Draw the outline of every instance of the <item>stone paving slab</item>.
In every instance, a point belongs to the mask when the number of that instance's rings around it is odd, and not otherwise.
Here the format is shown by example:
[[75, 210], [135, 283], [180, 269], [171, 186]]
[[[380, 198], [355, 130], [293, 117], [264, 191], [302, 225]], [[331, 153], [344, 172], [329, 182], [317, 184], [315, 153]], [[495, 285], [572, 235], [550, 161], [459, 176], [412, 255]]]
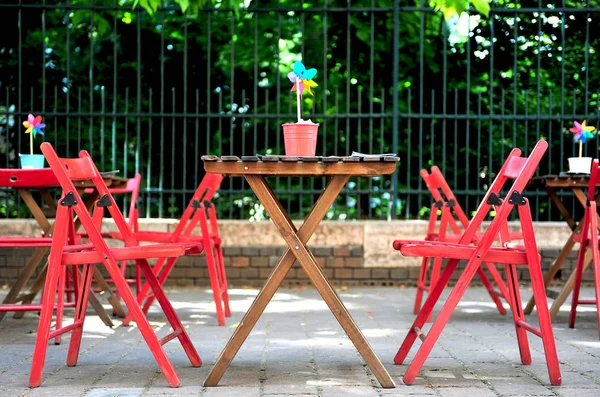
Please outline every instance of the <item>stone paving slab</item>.
[[[393, 365], [393, 358], [413, 319], [412, 304], [415, 291], [410, 288], [345, 288], [337, 291], [375, 351], [398, 385], [397, 389], [382, 389], [316, 292], [310, 288], [285, 289], [276, 295], [217, 388], [203, 388], [202, 383], [216, 359], [257, 293], [255, 289], [235, 289], [230, 291], [232, 314], [225, 327], [217, 327], [211, 291], [204, 289], [168, 290], [169, 295], [203, 360], [202, 368], [191, 368], [184, 352], [175, 341], [165, 346], [182, 381], [181, 388], [171, 389], [160, 372], [136, 327], [123, 327], [117, 319], [115, 329], [107, 328], [91, 311], [86, 321], [78, 366], [71, 368], [65, 365], [69, 336], [64, 336], [62, 345], [49, 345], [42, 387], [30, 390], [27, 386], [38, 315], [28, 312], [23, 320], [14, 320], [9, 314], [0, 326], [0, 396], [102, 397], [201, 396], [229, 397], [300, 396], [332, 397], [337, 396], [435, 396], [442, 397], [465, 396], [479, 397], [496, 396], [600, 396], [600, 349], [594, 308], [586, 307], [581, 309], [575, 330], [567, 327], [568, 308], [564, 306], [554, 324], [564, 386], [550, 387], [541, 341], [530, 335], [533, 363], [529, 366], [521, 365], [511, 316], [499, 316], [483, 288], [473, 288], [468, 291], [414, 384], [408, 387], [400, 381], [407, 365]], [[160, 336], [169, 332], [163, 317], [154, 306], [148, 317]], [[593, 296], [593, 289], [585, 288], [582, 296]], [[528, 298], [531, 291], [523, 290], [523, 298]], [[67, 311], [67, 324], [73, 313]], [[7, 291], [0, 291], [1, 300]], [[414, 357], [414, 348], [407, 361]]]

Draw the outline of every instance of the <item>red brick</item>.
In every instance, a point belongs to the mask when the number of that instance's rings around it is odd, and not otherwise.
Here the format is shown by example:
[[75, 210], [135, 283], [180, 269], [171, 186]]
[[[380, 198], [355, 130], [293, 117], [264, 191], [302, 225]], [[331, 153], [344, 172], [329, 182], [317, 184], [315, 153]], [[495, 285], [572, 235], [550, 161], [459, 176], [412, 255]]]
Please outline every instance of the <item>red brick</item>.
[[381, 268], [373, 268], [375, 269], [371, 269], [371, 278], [374, 279], [389, 279], [389, 275], [390, 273], [389, 269]]
[[190, 268], [186, 269], [186, 277], [195, 278], [204, 278], [208, 277], [208, 270], [205, 268]]
[[248, 257], [233, 257], [232, 262], [232, 267], [248, 267], [250, 261]]
[[317, 264], [322, 268], [325, 267], [326, 262], [326, 258], [318, 257], [316, 259]]
[[241, 278], [244, 279], [257, 279], [259, 275], [259, 272], [257, 268], [245, 268], [241, 269]]
[[252, 267], [268, 267], [269, 265], [269, 259], [266, 257], [252, 257], [250, 261]]
[[344, 259], [345, 263], [345, 267], [357, 268], [362, 267], [363, 267], [363, 258], [359, 257], [348, 257]]
[[349, 247], [345, 246], [341, 246], [343, 247], [334, 247], [333, 250], [333, 256], [341, 256], [346, 257], [351, 255], [351, 251]]
[[333, 267], [340, 268], [344, 266], [344, 259], [339, 257], [329, 257], [331, 258], [327, 258], [326, 263], [327, 267]]
[[371, 277], [371, 273], [370, 269], [366, 269], [362, 268], [364, 269], [354, 269], [353, 271], [353, 275], [355, 279], [368, 279]]
[[351, 279], [353, 276], [352, 270], [350, 269], [335, 269], [335, 278], [338, 279]]

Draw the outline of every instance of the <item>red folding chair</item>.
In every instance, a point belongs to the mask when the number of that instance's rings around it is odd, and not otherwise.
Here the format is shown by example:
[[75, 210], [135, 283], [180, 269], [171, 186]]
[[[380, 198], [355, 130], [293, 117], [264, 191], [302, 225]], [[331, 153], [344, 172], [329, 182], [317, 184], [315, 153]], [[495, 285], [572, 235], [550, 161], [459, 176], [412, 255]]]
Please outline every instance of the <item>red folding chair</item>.
[[[202, 252], [202, 243], [176, 243], [141, 246], [131, 231], [88, 153], [83, 150], [77, 159], [62, 159], [58, 157], [50, 144], [46, 142], [41, 145], [41, 149], [64, 191], [57, 210], [54, 234], [49, 258], [48, 271], [43, 294], [41, 311], [30, 377], [30, 387], [40, 386], [48, 342], [50, 338], [72, 331], [66, 364], [73, 367], [77, 363], [94, 266], [99, 263], [105, 266], [122, 298], [136, 322], [145, 340], [171, 387], [178, 387], [180, 381], [162, 346], [169, 341], [178, 338], [192, 365], [201, 366], [200, 358], [147, 260], [151, 258], [170, 258]], [[144, 275], [168, 320], [173, 332], [159, 340], [141, 309], [116, 262], [134, 260]], [[77, 272], [79, 294], [77, 298], [74, 323], [50, 332], [53, 305], [61, 269], [66, 265], [82, 266], [81, 278]], [[108, 247], [97, 225], [101, 223], [105, 208], [109, 211], [125, 241], [125, 247], [112, 248]], [[91, 180], [101, 196], [94, 206], [91, 217], [72, 182], [79, 180]], [[73, 212], [77, 215], [88, 236], [89, 244], [70, 244], [68, 237], [73, 227]]]
[[[424, 168], [420, 173], [434, 200], [432, 205], [429, 219], [427, 235], [424, 240], [431, 241], [438, 241], [455, 242], [459, 240], [463, 230], [468, 227], [469, 221], [440, 170], [437, 166], [432, 166], [430, 174]], [[420, 309], [424, 292], [429, 292], [438, 279], [441, 270], [442, 258], [433, 258], [433, 264], [430, 277], [428, 281], [429, 268], [432, 257], [426, 256], [422, 260], [413, 312], [417, 315]], [[501, 315], [505, 315], [506, 311], [502, 304], [500, 297], [508, 301], [508, 290], [502, 278], [494, 264], [486, 262], [485, 266], [499, 289], [495, 290], [482, 267], [477, 270], [478, 275]], [[511, 233], [511, 240], [523, 238], [519, 233]], [[478, 233], [472, 243], [476, 243], [482, 233]], [[438, 216], [441, 211], [441, 216], [438, 228]], [[456, 220], [460, 221], [460, 227]]]
[[[218, 324], [221, 326], [225, 325], [225, 317], [229, 317], [231, 313], [229, 305], [228, 288], [222, 250], [221, 239], [219, 233], [215, 208], [211, 201], [221, 184], [223, 176], [209, 173], [205, 175], [195, 192], [181, 218], [173, 232], [143, 231], [138, 231], [134, 233], [138, 241], [159, 243], [168, 242], [202, 242], [204, 246], [209, 276], [216, 308]], [[175, 264], [175, 259], [160, 259], [155, 265], [153, 269], [161, 285], [165, 282]], [[137, 295], [138, 302], [142, 304], [143, 312], [147, 313], [154, 299], [154, 295], [148, 294], [148, 284], [142, 286]], [[124, 320], [124, 324], [129, 325], [132, 316], [127, 316]], [[200, 235], [193, 234], [198, 226], [200, 226]], [[113, 238], [122, 238], [117, 234], [113, 234]]]
[[[588, 189], [588, 194], [581, 233], [574, 236], [574, 240], [580, 244], [575, 277], [569, 321], [569, 327], [574, 328], [576, 320], [577, 310], [577, 306], [580, 304], [596, 305], [597, 313], [598, 331], [600, 337], [600, 305], [597, 304], [600, 302], [600, 253], [598, 244], [600, 240], [598, 233], [598, 217], [597, 204], [595, 194], [596, 186], [600, 181], [600, 169], [599, 160], [595, 159], [592, 165], [591, 174]], [[592, 249], [592, 258], [596, 299], [595, 300], [583, 299], [579, 299], [581, 283], [584, 270], [584, 260], [586, 252], [588, 248]]]
[[[546, 297], [545, 289], [528, 200], [521, 195], [533, 175], [548, 146], [546, 141], [539, 141], [528, 158], [520, 156], [520, 150], [513, 149], [484, 198], [477, 212], [458, 242], [454, 243], [435, 241], [394, 241], [394, 247], [406, 256], [425, 256], [445, 258], [449, 259], [439, 279], [431, 291], [423, 307], [417, 316], [394, 359], [395, 364], [402, 364], [417, 338], [422, 339], [422, 344], [408, 368], [403, 378], [405, 383], [412, 384], [475, 274], [484, 262], [496, 263], [505, 265], [508, 280], [509, 302], [513, 315], [522, 364], [531, 364], [531, 356], [527, 335], [527, 330], [542, 338], [551, 385], [561, 385], [561, 375]], [[526, 322], [522, 308], [516, 265], [527, 265], [530, 271], [531, 283], [538, 308], [539, 329]], [[468, 261], [457, 282], [427, 334], [422, 329], [461, 259]], [[517, 206], [524, 244], [510, 243], [507, 219], [515, 206]], [[496, 209], [496, 215], [476, 246], [471, 243], [493, 204]], [[499, 197], [500, 191], [509, 179], [515, 179], [505, 199]], [[500, 234], [501, 247], [491, 247], [498, 234]]]

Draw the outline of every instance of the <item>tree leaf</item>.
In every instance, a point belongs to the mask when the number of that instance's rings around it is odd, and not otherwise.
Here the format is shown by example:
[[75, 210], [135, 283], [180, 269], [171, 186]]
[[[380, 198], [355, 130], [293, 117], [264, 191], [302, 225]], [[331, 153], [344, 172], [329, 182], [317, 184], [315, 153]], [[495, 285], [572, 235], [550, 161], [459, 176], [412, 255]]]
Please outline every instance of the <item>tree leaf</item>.
[[473, 5], [478, 11], [480, 13], [486, 16], [487, 17], [489, 17], [490, 7], [490, 5], [489, 0], [470, 0]]
[[190, 5], [190, 1], [188, 0], [177, 0], [177, 4], [178, 2], [180, 6], [183, 13], [186, 13]]

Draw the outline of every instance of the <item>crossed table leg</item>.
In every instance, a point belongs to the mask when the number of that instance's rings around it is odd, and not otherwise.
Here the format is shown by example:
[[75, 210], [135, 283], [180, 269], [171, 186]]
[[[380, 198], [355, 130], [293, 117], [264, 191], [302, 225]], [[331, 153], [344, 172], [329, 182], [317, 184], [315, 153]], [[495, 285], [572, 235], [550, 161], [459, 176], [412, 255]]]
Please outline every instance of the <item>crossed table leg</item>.
[[250, 186], [269, 214], [273, 222], [286, 242], [288, 248], [271, 274], [216, 362], [204, 383], [208, 387], [217, 385], [245, 340], [291, 268], [295, 260], [298, 261], [342, 327], [383, 388], [392, 388], [396, 385], [372, 349], [318, 265], [313, 255], [306, 246], [306, 244], [350, 177], [346, 175], [334, 175], [298, 231], [281, 204], [267, 183], [264, 177], [256, 175], [244, 175]]

